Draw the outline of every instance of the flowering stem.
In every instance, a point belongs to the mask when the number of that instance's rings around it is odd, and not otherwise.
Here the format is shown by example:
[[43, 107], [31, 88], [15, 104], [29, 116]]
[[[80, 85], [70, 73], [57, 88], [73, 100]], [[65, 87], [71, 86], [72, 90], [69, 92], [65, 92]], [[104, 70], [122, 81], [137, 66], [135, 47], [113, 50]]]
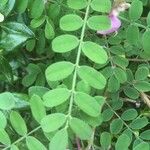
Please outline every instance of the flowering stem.
[[80, 150], [81, 150], [81, 148], [79, 138], [76, 138], [77, 149]]

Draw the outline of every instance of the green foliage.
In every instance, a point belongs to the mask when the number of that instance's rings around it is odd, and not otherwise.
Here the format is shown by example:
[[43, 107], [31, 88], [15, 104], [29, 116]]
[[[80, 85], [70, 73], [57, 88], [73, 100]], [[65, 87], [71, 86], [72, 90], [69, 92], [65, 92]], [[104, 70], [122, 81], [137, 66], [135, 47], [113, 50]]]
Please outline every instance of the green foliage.
[[118, 137], [115, 147], [115, 150], [124, 149], [122, 150], [127, 150], [129, 146], [131, 141], [129, 137], [125, 134], [123, 134]]
[[107, 54], [104, 49], [97, 44], [96, 44], [92, 42], [88, 41], [88, 42], [83, 43], [82, 50], [85, 55], [86, 56], [91, 60], [96, 63], [99, 64], [104, 64], [106, 63], [108, 58]]
[[121, 116], [122, 119], [126, 121], [132, 120], [136, 118], [138, 115], [137, 111], [134, 109], [127, 109], [129, 110], [124, 111], [122, 115]]
[[47, 107], [54, 107], [59, 105], [63, 103], [69, 98], [71, 93], [70, 92], [68, 89], [64, 88], [58, 88], [53, 90], [52, 90], [44, 94], [43, 99], [44, 101], [44, 105]]
[[49, 149], [51, 150], [55, 150], [57, 146], [57, 149], [60, 150], [65, 150], [68, 144], [68, 134], [66, 129], [62, 129], [57, 132], [56, 133], [52, 139], [49, 145]]
[[87, 24], [90, 29], [95, 30], [106, 30], [110, 28], [111, 27], [110, 18], [109, 20], [108, 16], [103, 16], [105, 15], [101, 16], [103, 15], [99, 16], [93, 16], [88, 19]]
[[78, 74], [80, 78], [86, 82], [92, 87], [98, 89], [102, 89], [104, 88], [106, 84], [106, 80], [104, 76], [99, 72], [91, 67], [86, 66], [82, 66], [77, 70], [78, 72]]
[[24, 120], [18, 112], [14, 111], [13, 110], [10, 114], [10, 120], [11, 124], [14, 129], [19, 135], [23, 136], [27, 134], [27, 128]]
[[0, 86], [0, 149], [5, 150], [48, 150], [85, 149], [106, 150], [110, 149], [115, 150], [149, 150], [150, 134], [149, 125], [150, 117], [150, 64], [150, 21], [150, 0], [128, 0], [132, 7], [120, 13], [118, 17], [121, 22], [121, 26], [116, 34], [100, 35], [96, 33], [99, 30], [109, 30], [112, 26], [110, 11], [118, 6], [113, 4], [113, 0], [22, 0], [0, 0]]
[[123, 123], [122, 120], [118, 119], [114, 119], [110, 125], [110, 132], [113, 134], [117, 134], [121, 131], [123, 127]]
[[66, 35], [61, 35], [55, 38], [52, 43], [52, 47], [55, 52], [59, 53], [63, 53], [68, 52], [74, 49], [78, 46], [79, 42], [79, 41], [77, 37], [73, 35], [65, 34]]
[[76, 118], [72, 118], [69, 122], [69, 125], [71, 129], [72, 129], [75, 134], [83, 140], [85, 140], [90, 139], [92, 132], [92, 130], [88, 124], [81, 120]]
[[46, 114], [46, 110], [44, 106], [43, 102], [39, 96], [37, 95], [33, 95], [30, 100], [30, 106], [32, 114], [35, 120], [40, 123], [41, 122], [41, 118], [42, 120], [44, 116], [45, 118]]
[[81, 17], [77, 15], [71, 14], [63, 16], [60, 20], [60, 28], [65, 31], [73, 31], [77, 30], [81, 28], [83, 24], [83, 21]]
[[2, 111], [0, 111], [0, 119], [1, 125], [0, 123], [0, 128], [3, 129], [5, 128], [7, 124], [7, 120], [6, 117]]
[[148, 150], [150, 148], [148, 143], [144, 142], [143, 142], [139, 144], [132, 150], [140, 150], [142, 148], [144, 150]]
[[85, 0], [75, 0], [77, 1], [71, 0], [67, 0], [67, 4], [70, 8], [74, 9], [78, 9], [77, 10], [85, 8], [87, 5], [87, 1]]
[[40, 141], [33, 137], [32, 136], [28, 136], [26, 139], [26, 143], [29, 150], [37, 149], [38, 150], [46, 150], [46, 148]]
[[103, 132], [102, 134], [101, 132], [100, 140], [101, 146], [106, 149], [108, 149], [108, 148], [111, 144], [111, 134], [107, 132]]
[[48, 81], [56, 81], [61, 80], [67, 77], [72, 73], [74, 69], [74, 65], [72, 63], [63, 61], [64, 62], [58, 62], [51, 65], [46, 69], [46, 77]]
[[93, 0], [91, 4], [91, 8], [96, 11], [100, 12], [104, 12], [109, 13], [111, 9], [111, 1], [109, 0], [103, 0], [99, 1], [97, 0]]
[[4, 110], [8, 110], [12, 109], [15, 105], [15, 99], [13, 95], [14, 94], [12, 94], [9, 92], [3, 92], [5, 93], [1, 93], [0, 96], [0, 103], [1, 101], [0, 105], [0, 109]]
[[129, 16], [131, 20], [138, 20], [142, 14], [143, 10], [143, 5], [141, 1], [137, 0], [133, 0], [133, 1], [129, 10]]
[[[93, 117], [97, 117], [99, 115], [100, 111], [100, 107], [96, 100], [92, 97], [87, 94], [81, 92], [77, 92], [75, 95], [75, 96], [74, 100], [78, 107], [87, 114]], [[84, 98], [84, 102], [83, 100]]]
[[64, 114], [58, 113], [53, 113], [55, 114], [51, 114], [44, 117], [41, 121], [41, 126], [44, 132], [51, 132], [56, 130], [62, 126], [65, 122], [66, 120], [66, 116]]
[[11, 144], [11, 142], [9, 136], [5, 130], [4, 129], [0, 129], [0, 142], [5, 145], [6, 145], [6, 146]]
[[8, 22], [10, 23], [5, 23], [1, 25], [1, 27], [3, 31], [4, 32], [5, 32], [4, 36], [2, 33], [2, 40], [0, 42], [0, 46], [1, 44], [0, 48], [2, 49], [5, 49], [7, 51], [11, 51], [18, 46], [26, 41], [27, 39], [35, 37], [34, 36], [34, 34], [26, 25], [18, 23], [12, 22]]

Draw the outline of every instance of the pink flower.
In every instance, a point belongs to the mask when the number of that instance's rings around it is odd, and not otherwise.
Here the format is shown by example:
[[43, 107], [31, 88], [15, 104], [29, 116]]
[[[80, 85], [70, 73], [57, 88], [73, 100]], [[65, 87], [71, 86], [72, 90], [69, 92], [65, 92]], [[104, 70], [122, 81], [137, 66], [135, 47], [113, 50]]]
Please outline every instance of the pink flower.
[[118, 18], [118, 17], [112, 14], [109, 16], [111, 23], [111, 28], [107, 30], [101, 31], [97, 31], [98, 34], [106, 35], [114, 32], [118, 31], [119, 27], [120, 29], [121, 23], [121, 22]]
[[96, 32], [99, 34], [105, 35], [115, 32], [119, 31], [118, 30], [121, 26], [121, 22], [119, 18], [118, 19], [119, 13], [124, 11], [130, 7], [130, 4], [128, 3], [122, 2], [124, 3], [120, 3], [117, 7], [115, 6], [114, 10], [113, 8], [110, 14], [109, 13], [109, 17], [111, 22], [111, 28], [107, 30], [102, 30]]

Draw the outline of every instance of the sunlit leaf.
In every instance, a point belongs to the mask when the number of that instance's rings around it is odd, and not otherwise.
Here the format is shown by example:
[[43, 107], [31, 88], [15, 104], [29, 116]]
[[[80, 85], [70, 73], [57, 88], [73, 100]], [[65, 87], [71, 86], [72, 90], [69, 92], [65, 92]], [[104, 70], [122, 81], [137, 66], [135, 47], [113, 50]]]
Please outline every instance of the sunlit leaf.
[[83, 121], [77, 118], [72, 118], [69, 123], [70, 126], [74, 133], [79, 137], [81, 138], [79, 139], [85, 140], [90, 139], [90, 138], [92, 134], [92, 130], [88, 124], [87, 124]]
[[74, 9], [78, 9], [76, 10], [81, 9], [82, 9], [86, 7], [87, 5], [87, 1], [85, 0], [67, 0], [67, 4], [70, 8]]
[[71, 93], [70, 92], [68, 89], [64, 88], [58, 88], [56, 89], [48, 91], [50, 92], [45, 93], [43, 97], [44, 103], [45, 106], [48, 107], [52, 107], [57, 106], [61, 104], [66, 101], [69, 97]]
[[53, 137], [50, 143], [49, 148], [51, 150], [57, 150], [55, 149], [60, 150], [66, 150], [66, 149], [68, 142], [68, 134], [66, 129], [62, 129], [58, 131], [57, 131], [55, 135]]
[[56, 81], [65, 79], [67, 77], [73, 72], [74, 68], [74, 64], [73, 64], [69, 62], [61, 61], [63, 62], [58, 62], [51, 65], [46, 69], [46, 77], [48, 81]]
[[63, 35], [61, 35], [55, 38], [52, 42], [52, 47], [53, 51], [57, 52], [58, 53], [63, 53], [68, 52], [74, 49], [78, 46], [79, 42], [79, 40], [76, 36], [67, 34]]
[[26, 138], [26, 143], [29, 150], [35, 150], [33, 149], [40, 150], [47, 150], [45, 146], [37, 139], [35, 137], [29, 136]]
[[46, 112], [43, 102], [39, 96], [37, 95], [33, 95], [30, 100], [30, 105], [32, 114], [36, 121], [40, 122], [42, 118], [44, 118], [46, 116]]
[[96, 63], [101, 64], [103, 64], [107, 62], [108, 58], [106, 51], [99, 45], [93, 42], [87, 41], [88, 42], [84, 42], [82, 46], [82, 50], [85, 55], [91, 60]]
[[73, 31], [77, 30], [81, 28], [83, 24], [83, 21], [81, 17], [77, 15], [73, 14], [69, 14], [64, 16], [60, 19], [60, 28], [65, 31]]
[[27, 134], [27, 127], [25, 122], [21, 115], [17, 112], [16, 111], [12, 111], [10, 114], [10, 120], [11, 124], [14, 129], [19, 135], [23, 136]]
[[75, 102], [82, 111], [83, 111], [90, 116], [96, 117], [97, 116], [100, 114], [100, 106], [94, 98], [87, 94], [81, 92], [77, 92], [75, 95]]
[[12, 93], [8, 92], [3, 92], [5, 93], [1, 93], [0, 96], [0, 109], [5, 110], [9, 110], [13, 108], [14, 106], [15, 108], [15, 98]]
[[106, 84], [106, 80], [104, 76], [99, 72], [91, 67], [85, 66], [80, 66], [78, 69], [78, 74], [80, 78], [86, 82], [91, 86], [97, 89], [102, 89], [104, 88]]
[[62, 124], [64, 124], [66, 120], [66, 116], [64, 114], [58, 113], [53, 113], [55, 114], [51, 114], [44, 117], [41, 121], [41, 126], [44, 132], [51, 132], [56, 130], [62, 126], [64, 125]]
[[102, 16], [93, 16], [89, 18], [87, 24], [90, 29], [98, 31], [96, 30], [106, 30], [110, 29], [111, 25], [111, 24], [110, 20], [108, 16], [104, 16], [100, 15]]

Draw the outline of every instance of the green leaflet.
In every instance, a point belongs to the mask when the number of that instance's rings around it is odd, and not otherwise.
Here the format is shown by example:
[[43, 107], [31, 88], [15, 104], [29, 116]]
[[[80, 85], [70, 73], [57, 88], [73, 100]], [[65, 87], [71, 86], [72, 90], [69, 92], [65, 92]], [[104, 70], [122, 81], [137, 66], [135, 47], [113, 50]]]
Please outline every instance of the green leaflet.
[[50, 132], [54, 131], [58, 129], [62, 126], [64, 125], [62, 124], [64, 124], [66, 120], [66, 116], [64, 114], [58, 113], [54, 113], [49, 115], [48, 115], [44, 117], [41, 121], [41, 126], [44, 132]]
[[141, 117], [143, 118], [138, 118], [132, 121], [130, 125], [131, 128], [134, 129], [140, 129], [144, 127], [148, 124], [148, 119], [145, 117]]
[[75, 97], [74, 99], [76, 104], [77, 104], [80, 109], [90, 116], [95, 117], [97, 117], [100, 113], [100, 107], [96, 100], [94, 98], [87, 94], [80, 92], [76, 92]]
[[44, 105], [47, 107], [52, 107], [57, 106], [61, 104], [67, 100], [70, 96], [70, 94], [71, 94], [69, 90], [65, 88], [58, 88], [53, 90], [52, 90], [48, 92], [43, 95]]
[[61, 61], [63, 62], [58, 62], [51, 65], [47, 68], [45, 73], [46, 75], [47, 80], [50, 81], [56, 81], [65, 79], [67, 77], [73, 72], [74, 68], [74, 64], [73, 64], [69, 62]]
[[138, 80], [142, 80], [146, 79], [149, 74], [149, 69], [148, 68], [143, 66], [144, 67], [139, 67], [135, 73], [135, 79]]
[[30, 13], [32, 18], [37, 18], [41, 16], [44, 10], [44, 1], [38, 0], [34, 0], [32, 4]]
[[1, 5], [0, 3], [0, 11], [4, 16], [8, 16], [14, 7], [15, 5], [15, 0], [2, 0], [1, 4], [2, 3]]
[[1, 110], [0, 113], [0, 120], [1, 124], [0, 125], [0, 129], [4, 129], [5, 128], [7, 124], [7, 120], [5, 115]]
[[11, 124], [14, 129], [19, 135], [23, 136], [27, 134], [27, 127], [25, 122], [21, 115], [17, 112], [16, 111], [12, 111], [10, 114], [10, 120]]
[[142, 14], [143, 10], [143, 5], [141, 1], [137, 0], [133, 0], [133, 1], [129, 10], [129, 16], [131, 20], [138, 20]]
[[102, 89], [104, 88], [106, 84], [106, 80], [104, 76], [99, 72], [91, 67], [85, 66], [80, 66], [78, 69], [78, 76], [83, 80], [89, 84], [90, 86], [95, 88], [96, 89]]
[[46, 115], [46, 110], [44, 106], [43, 102], [39, 96], [38, 95], [34, 95], [34, 93], [30, 100], [30, 105], [32, 114], [36, 121], [40, 123], [41, 119], [45, 117]]
[[102, 16], [93, 16], [89, 18], [87, 24], [89, 28], [96, 31], [99, 30], [104, 30], [102, 31], [110, 29], [111, 25], [110, 20], [108, 17], [109, 16], [100, 15]]
[[33, 28], [37, 28], [42, 25], [45, 21], [46, 17], [44, 16], [40, 16], [42, 17], [32, 19], [31, 22], [31, 27]]
[[12, 145], [10, 149], [11, 150], [19, 150], [19, 149], [16, 145]]
[[13, 94], [9, 92], [3, 92], [5, 93], [1, 93], [0, 96], [0, 109], [5, 110], [10, 110], [15, 107], [15, 98]]
[[124, 149], [122, 150], [127, 150], [129, 145], [130, 145], [131, 141], [131, 139], [125, 134], [123, 134], [119, 136], [116, 143], [115, 148], [117, 150]]
[[3, 129], [0, 129], [0, 142], [5, 145], [10, 145], [11, 143], [8, 133]]
[[144, 142], [142, 142], [135, 147], [134, 148], [133, 150], [141, 150], [142, 147], [142, 150], [149, 150], [150, 147], [148, 143]]
[[64, 16], [60, 19], [60, 28], [65, 31], [73, 31], [77, 30], [81, 28], [83, 24], [83, 21], [81, 17], [77, 15], [73, 14], [69, 14]]
[[131, 25], [130, 25], [127, 30], [126, 32], [127, 36], [126, 34], [128, 42], [134, 45], [136, 45], [138, 42], [139, 38], [140, 34], [139, 36], [140, 32], [139, 34], [139, 28], [137, 26]]
[[58, 131], [57, 131], [55, 135], [53, 137], [49, 145], [49, 149], [52, 150], [57, 150], [55, 149], [60, 150], [66, 150], [66, 148], [68, 144], [68, 133], [66, 129], [62, 129]]
[[129, 97], [129, 98], [136, 99], [140, 96], [140, 94], [135, 88], [131, 87], [125, 87], [124, 90], [125, 95]]
[[101, 64], [105, 64], [107, 62], [108, 58], [106, 51], [99, 45], [93, 42], [87, 41], [88, 42], [84, 42], [82, 46], [82, 50], [85, 55], [91, 60], [96, 63]]
[[91, 4], [91, 8], [96, 11], [100, 12], [104, 12], [109, 13], [111, 9], [111, 1], [109, 0], [100, 0], [102, 1], [97, 0], [93, 0]]
[[10, 22], [9, 23], [5, 23], [1, 26], [2, 28], [7, 34], [5, 34], [0, 42], [0, 48], [5, 49], [7, 51], [12, 51], [12, 50], [20, 45], [26, 41], [28, 40], [26, 39], [32, 38], [34, 37], [34, 33], [25, 25], [20, 23]]
[[117, 78], [120, 83], [122, 83], [126, 82], [127, 78], [126, 71], [125, 71], [122, 69], [118, 67], [117, 66], [114, 70], [114, 74], [116, 78]]
[[87, 124], [83, 121], [77, 118], [72, 118], [69, 122], [70, 127], [77, 136], [81, 138], [79, 139], [85, 140], [90, 139], [90, 138], [92, 134], [92, 130], [88, 124]]
[[100, 138], [100, 142], [103, 148], [107, 149], [111, 144], [111, 134], [108, 132], [103, 132], [102, 134], [101, 132]]
[[147, 18], [147, 23], [150, 27], [150, 13], [149, 11]]
[[29, 150], [34, 150], [32, 149], [41, 150], [46, 150], [46, 148], [39, 140], [34, 137], [30, 136], [29, 135], [26, 139], [26, 143]]
[[49, 20], [47, 18], [45, 28], [45, 37], [50, 40], [51, 39], [53, 39], [55, 35], [55, 32], [53, 27]]
[[148, 92], [150, 89], [150, 83], [145, 81], [137, 81], [134, 85], [135, 88], [139, 91], [144, 92]]
[[140, 137], [144, 140], [150, 140], [150, 130], [149, 129], [144, 131], [140, 134]]
[[65, 34], [66, 35], [61, 35], [55, 38], [52, 42], [52, 47], [53, 51], [59, 53], [63, 53], [68, 52], [74, 49], [78, 46], [79, 42], [78, 38], [77, 37], [73, 35]]
[[124, 111], [122, 115], [121, 116], [122, 119], [126, 121], [132, 120], [136, 118], [138, 116], [138, 112], [134, 109], [129, 109], [125, 111]]
[[25, 12], [26, 9], [28, 5], [28, 0], [20, 1], [21, 0], [16, 0], [16, 9], [18, 13], [22, 13]]
[[71, 0], [67, 0], [67, 4], [70, 8], [78, 10], [81, 9], [85, 8], [87, 5], [87, 1], [85, 0], [75, 0], [77, 1]]
[[150, 44], [149, 39], [150, 41], [150, 31], [148, 30], [144, 32], [142, 39], [142, 41], [144, 52], [148, 54], [149, 55], [150, 55], [149, 48]]
[[112, 134], [116, 134], [120, 133], [123, 127], [123, 123], [121, 119], [115, 119], [111, 122], [110, 127], [110, 131]]

